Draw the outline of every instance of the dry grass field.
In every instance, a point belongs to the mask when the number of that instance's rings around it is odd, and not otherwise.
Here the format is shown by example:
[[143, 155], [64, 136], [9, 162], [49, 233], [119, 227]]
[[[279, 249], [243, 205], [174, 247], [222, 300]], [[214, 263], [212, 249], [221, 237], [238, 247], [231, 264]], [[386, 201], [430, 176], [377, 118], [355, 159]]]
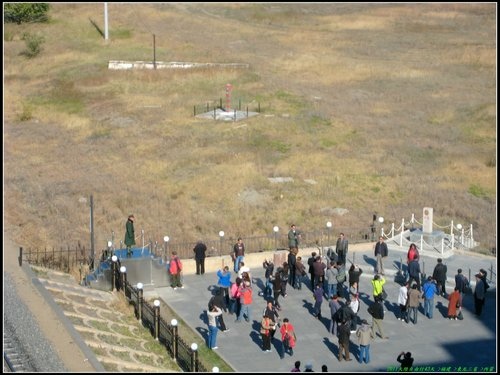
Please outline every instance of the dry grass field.
[[[370, 226], [373, 211], [396, 223], [414, 214], [421, 219], [423, 206], [434, 207], [434, 221], [447, 226], [451, 220], [474, 226], [475, 236], [485, 251], [496, 247], [496, 4], [334, 4], [196, 3], [134, 4], [108, 3], [110, 40], [106, 42], [93, 23], [104, 29], [103, 4], [52, 4], [48, 24], [4, 24], [4, 223], [19, 243], [29, 248], [89, 244], [89, 195], [94, 194], [96, 246], [103, 249], [113, 230], [117, 241], [122, 240], [127, 214], [135, 213], [137, 233], [144, 229], [146, 237], [160, 242], [166, 233], [174, 242], [216, 238], [221, 228], [230, 237], [268, 234], [275, 224], [286, 229], [292, 222], [304, 230], [322, 229], [328, 219], [338, 226]], [[193, 106], [225, 96], [225, 83], [233, 84], [233, 98], [254, 104], [260, 102], [262, 114], [241, 122], [216, 122], [193, 117]], [[223, 69], [110, 71], [107, 66], [109, 60], [153, 60], [153, 33], [156, 39], [156, 60], [250, 64], [248, 69]], [[23, 55], [25, 32], [44, 36], [43, 51], [31, 60]], [[268, 177], [293, 177], [293, 183], [270, 184]], [[332, 208], [349, 209], [345, 216], [332, 216]]]

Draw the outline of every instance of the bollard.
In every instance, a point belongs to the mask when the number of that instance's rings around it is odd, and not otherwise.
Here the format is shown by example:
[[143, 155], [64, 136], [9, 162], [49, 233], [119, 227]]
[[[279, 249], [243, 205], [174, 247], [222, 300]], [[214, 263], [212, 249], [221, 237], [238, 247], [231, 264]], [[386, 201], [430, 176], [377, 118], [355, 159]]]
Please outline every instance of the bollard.
[[160, 312], [160, 300], [156, 299], [155, 301], [154, 299], [154, 337], [157, 341], [159, 337]]
[[172, 329], [173, 333], [173, 341], [172, 345], [173, 357], [175, 359], [177, 359], [177, 355], [178, 349], [177, 351], [178, 345], [178, 322], [176, 319], [172, 319], [171, 322]]
[[121, 266], [120, 268], [120, 272], [121, 278], [120, 276], [121, 283], [121, 287], [125, 295], [126, 284], [127, 280], [126, 273], [126, 268], [125, 266]]
[[194, 372], [198, 372], [197, 359], [198, 351], [197, 353], [198, 346], [196, 343], [192, 343], [191, 346], [191, 371]]
[[138, 306], [138, 320], [142, 321], [142, 313], [143, 295], [143, 285], [142, 283], [138, 283], [137, 285], [138, 293], [137, 308]]

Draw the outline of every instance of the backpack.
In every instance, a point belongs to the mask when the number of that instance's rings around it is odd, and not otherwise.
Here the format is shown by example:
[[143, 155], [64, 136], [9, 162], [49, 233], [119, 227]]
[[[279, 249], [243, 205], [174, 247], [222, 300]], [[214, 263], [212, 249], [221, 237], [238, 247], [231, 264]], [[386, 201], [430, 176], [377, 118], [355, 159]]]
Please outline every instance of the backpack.
[[339, 271], [336, 277], [338, 283], [342, 283], [346, 281], [346, 277], [345, 268], [342, 267]]

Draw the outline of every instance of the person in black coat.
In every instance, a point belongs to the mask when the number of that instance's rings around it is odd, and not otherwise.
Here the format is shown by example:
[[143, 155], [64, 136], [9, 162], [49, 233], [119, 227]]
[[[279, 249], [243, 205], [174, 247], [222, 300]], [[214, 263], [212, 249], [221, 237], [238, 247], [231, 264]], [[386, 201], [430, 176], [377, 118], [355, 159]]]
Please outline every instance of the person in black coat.
[[404, 371], [410, 371], [411, 367], [413, 366], [414, 358], [412, 358], [411, 353], [412, 352], [402, 352], [398, 355], [397, 360], [400, 364], [401, 362], [401, 370]]
[[339, 334], [338, 338], [339, 342], [339, 356], [338, 358], [339, 362], [342, 361], [342, 352], [346, 353], [344, 357], [346, 361], [351, 361], [350, 356], [349, 350], [350, 338], [350, 327], [349, 322], [345, 321], [343, 321], [341, 325], [339, 327]]
[[447, 276], [446, 277], [447, 270], [447, 266], [442, 263], [442, 259], [438, 257], [437, 262], [437, 264], [434, 269], [433, 274], [433, 279], [436, 280], [437, 284], [438, 293], [445, 297], [446, 295], [445, 285]]
[[291, 248], [289, 252], [288, 256], [289, 276], [288, 281], [291, 286], [295, 289], [296, 269], [296, 260], [297, 248]]
[[375, 296], [375, 302], [371, 305], [370, 305], [367, 312], [371, 315], [373, 320], [372, 325], [372, 331], [373, 337], [376, 337], [375, 326], [377, 326], [380, 336], [384, 339], [390, 338], [384, 334], [382, 325], [382, 321], [384, 318], [384, 308], [382, 303], [383, 301], [381, 296]]
[[316, 256], [317, 255], [316, 252], [312, 252], [310, 257], [309, 258], [307, 263], [308, 263], [309, 268], [308, 270], [310, 274], [311, 279], [310, 283], [311, 289], [311, 291], [314, 291], [314, 283], [315, 277], [313, 264], [314, 264]]
[[194, 254], [195, 252], [196, 269], [196, 273], [197, 275], [204, 274], [205, 272], [205, 268], [204, 266], [207, 248], [207, 246], [202, 242], [200, 241], [199, 240], [193, 249]]
[[[222, 311], [227, 312], [227, 307], [224, 296], [222, 290], [222, 289], [217, 287], [215, 293], [211, 298], [208, 304], [208, 311], [212, 311], [212, 307], [215, 306], [221, 309]], [[218, 319], [221, 331], [224, 332], [230, 331], [226, 327], [225, 323], [223, 319], [223, 314], [216, 316], [216, 319]]]

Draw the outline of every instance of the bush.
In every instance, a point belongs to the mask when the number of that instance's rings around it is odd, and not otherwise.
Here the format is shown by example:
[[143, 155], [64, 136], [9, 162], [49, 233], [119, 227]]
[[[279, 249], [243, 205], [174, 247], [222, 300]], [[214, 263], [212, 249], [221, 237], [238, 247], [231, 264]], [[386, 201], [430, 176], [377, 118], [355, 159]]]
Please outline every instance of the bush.
[[29, 22], [48, 22], [48, 11], [50, 7], [48, 3], [11, 3], [4, 5], [4, 22], [11, 23], [15, 23], [19, 24]]
[[22, 40], [24, 40], [26, 44], [27, 49], [25, 50], [21, 53], [29, 58], [32, 58], [38, 55], [42, 50], [42, 45], [44, 41], [45, 41], [43, 36], [28, 33], [24, 33], [22, 37]]

